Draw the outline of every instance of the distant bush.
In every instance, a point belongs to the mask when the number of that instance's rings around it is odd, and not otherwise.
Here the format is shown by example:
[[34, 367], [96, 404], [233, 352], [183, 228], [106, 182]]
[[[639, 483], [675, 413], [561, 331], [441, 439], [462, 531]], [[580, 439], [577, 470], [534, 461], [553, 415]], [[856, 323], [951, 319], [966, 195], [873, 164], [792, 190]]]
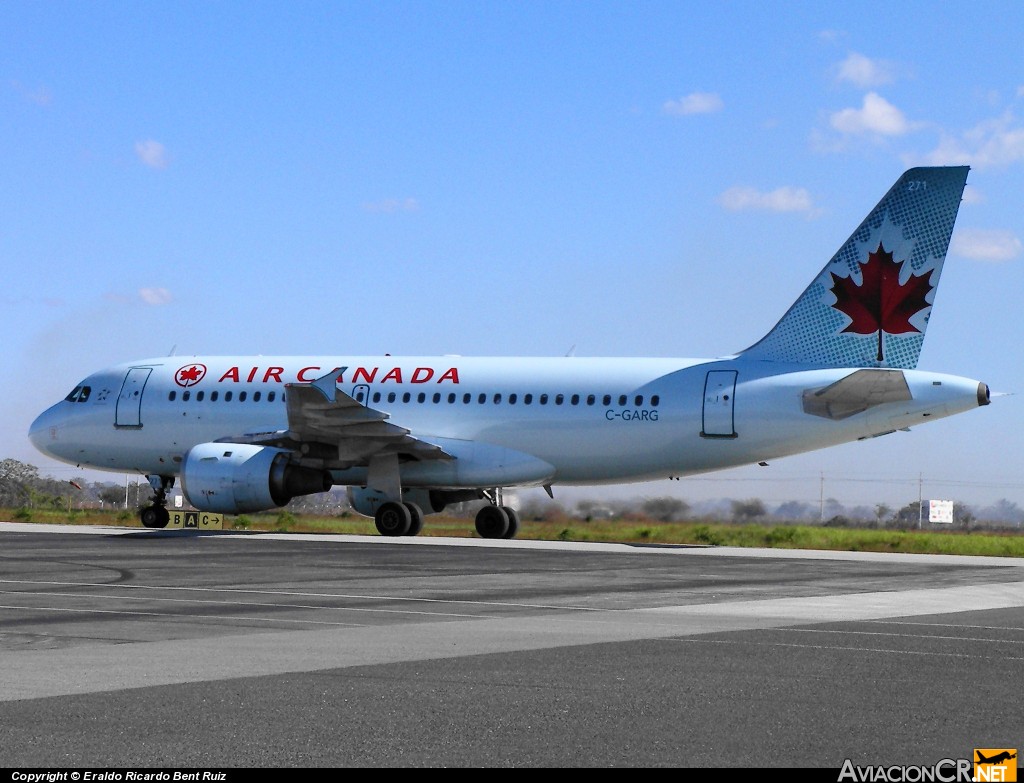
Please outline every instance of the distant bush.
[[276, 515], [275, 530], [279, 532], [286, 532], [292, 528], [296, 522], [296, 516], [287, 510], [282, 510]]
[[16, 520], [23, 521], [31, 521], [33, 517], [31, 510], [24, 507], [21, 507], [16, 510], [13, 515]]
[[238, 515], [232, 523], [232, 529], [238, 529], [245, 530], [251, 527], [252, 523], [251, 518], [245, 515]]
[[724, 539], [722, 534], [707, 525], [698, 525], [693, 528], [692, 534], [695, 541], [711, 545], [720, 545]]

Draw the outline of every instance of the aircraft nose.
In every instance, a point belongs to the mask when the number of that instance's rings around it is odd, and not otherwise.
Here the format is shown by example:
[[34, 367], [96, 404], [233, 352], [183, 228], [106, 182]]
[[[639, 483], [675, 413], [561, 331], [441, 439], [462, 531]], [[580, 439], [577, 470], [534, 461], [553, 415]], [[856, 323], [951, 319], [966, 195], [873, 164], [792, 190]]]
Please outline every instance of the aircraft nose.
[[40, 452], [49, 456], [56, 456], [51, 449], [59, 440], [61, 417], [58, 411], [59, 405], [55, 405], [46, 410], [33, 421], [29, 429], [29, 439]]

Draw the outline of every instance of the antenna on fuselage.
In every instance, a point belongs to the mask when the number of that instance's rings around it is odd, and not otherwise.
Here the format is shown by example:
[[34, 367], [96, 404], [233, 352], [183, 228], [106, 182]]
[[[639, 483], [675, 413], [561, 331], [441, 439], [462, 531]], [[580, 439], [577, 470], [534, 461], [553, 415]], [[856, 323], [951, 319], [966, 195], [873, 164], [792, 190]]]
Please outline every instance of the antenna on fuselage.
[[176, 349], [176, 345], [177, 344], [173, 345], [169, 353], [168, 354], [169, 357], [175, 355]]

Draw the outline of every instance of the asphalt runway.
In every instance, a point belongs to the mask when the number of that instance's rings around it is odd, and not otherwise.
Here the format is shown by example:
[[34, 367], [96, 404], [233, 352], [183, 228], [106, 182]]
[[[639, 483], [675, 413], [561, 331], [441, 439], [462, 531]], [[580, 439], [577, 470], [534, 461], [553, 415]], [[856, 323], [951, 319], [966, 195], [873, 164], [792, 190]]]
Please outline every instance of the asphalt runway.
[[1024, 746], [1024, 559], [1011, 559], [445, 539], [132, 530], [0, 523], [0, 767], [811, 767], [839, 769], [847, 758], [857, 765], [934, 764], [945, 758], [970, 758], [974, 749]]

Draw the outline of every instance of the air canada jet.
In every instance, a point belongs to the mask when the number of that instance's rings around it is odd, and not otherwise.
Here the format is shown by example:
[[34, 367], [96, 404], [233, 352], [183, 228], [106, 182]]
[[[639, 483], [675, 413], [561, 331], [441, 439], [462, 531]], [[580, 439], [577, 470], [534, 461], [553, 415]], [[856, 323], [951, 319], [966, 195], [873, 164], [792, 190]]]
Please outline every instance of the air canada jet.
[[915, 370], [969, 167], [930, 167], [906, 171], [768, 334], [746, 350], [716, 359], [622, 358], [499, 358], [355, 356], [221, 356], [167, 357], [130, 362], [93, 373], [35, 420], [28, 435], [42, 453], [77, 466], [146, 475], [154, 491], [153, 502], [140, 512], [145, 527], [167, 525], [166, 493], [179, 478], [185, 499], [198, 510], [233, 514], [273, 509], [297, 497], [346, 485], [353, 509], [373, 518], [381, 535], [418, 535], [425, 516], [462, 500], [486, 500], [474, 523], [484, 538], [512, 538], [519, 527], [518, 514], [503, 502], [503, 489], [634, 482], [685, 476], [755, 463], [885, 434], [989, 404], [989, 388], [976, 380]]
[[1016, 758], [1016, 753], [1004, 750], [990, 758], [983, 755], [980, 750], [976, 750], [977, 759], [977, 763], [998, 764], [1002, 762]]

